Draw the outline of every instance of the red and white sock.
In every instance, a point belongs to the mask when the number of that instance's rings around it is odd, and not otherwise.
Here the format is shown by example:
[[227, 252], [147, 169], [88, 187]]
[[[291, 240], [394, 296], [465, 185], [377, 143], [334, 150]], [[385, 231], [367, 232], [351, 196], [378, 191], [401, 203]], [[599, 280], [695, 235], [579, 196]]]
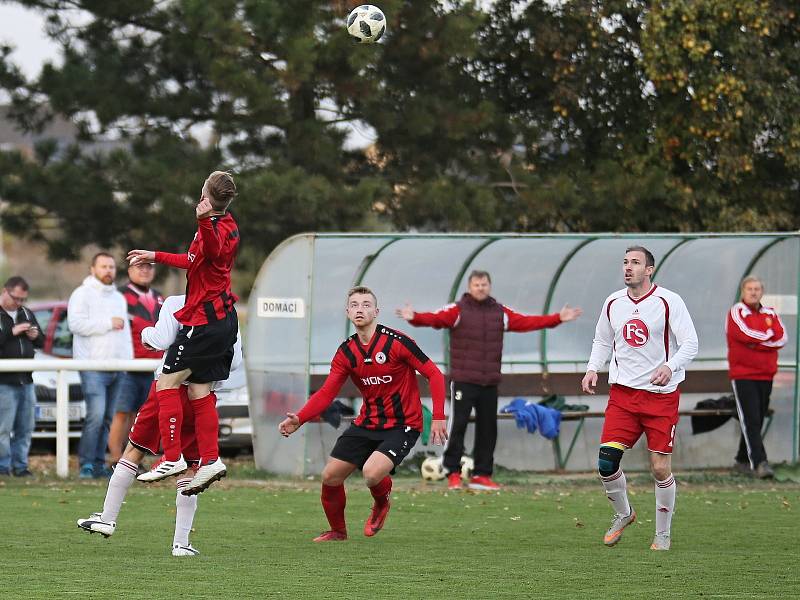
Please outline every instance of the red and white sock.
[[117, 519], [128, 490], [135, 478], [137, 473], [137, 465], [125, 459], [120, 459], [115, 468], [109, 481], [101, 516], [102, 520], [108, 522], [115, 522]]
[[177, 489], [176, 502], [176, 514], [175, 531], [173, 541], [173, 545], [178, 544], [182, 546], [189, 546], [189, 535], [191, 531], [197, 506], [198, 495], [186, 496], [181, 493], [184, 488], [190, 483], [191, 478], [179, 478], [176, 484]]
[[159, 406], [159, 428], [162, 446], [164, 450], [164, 460], [172, 462], [177, 461], [181, 455], [181, 438], [180, 433], [183, 419], [180, 389], [164, 389], [157, 391]]
[[621, 468], [616, 473], [608, 477], [600, 477], [607, 496], [616, 514], [626, 516], [630, 514], [631, 510], [627, 494], [627, 487], [626, 478]]
[[346, 501], [346, 495], [344, 485], [331, 486], [322, 483], [321, 500], [325, 514], [331, 528], [331, 530], [346, 533], [345, 511]]
[[382, 506], [388, 503], [392, 487], [392, 480], [390, 476], [386, 476], [376, 485], [369, 488], [370, 491], [375, 501], [376, 505]]
[[672, 473], [668, 478], [663, 481], [655, 481], [655, 488], [656, 512], [656, 533], [670, 533], [672, 516], [674, 511], [677, 487]]
[[213, 392], [205, 396], [191, 401], [191, 405], [195, 416], [195, 427], [197, 443], [201, 459], [201, 465], [206, 465], [215, 462], [219, 456], [218, 440], [219, 420], [216, 408], [216, 396]]

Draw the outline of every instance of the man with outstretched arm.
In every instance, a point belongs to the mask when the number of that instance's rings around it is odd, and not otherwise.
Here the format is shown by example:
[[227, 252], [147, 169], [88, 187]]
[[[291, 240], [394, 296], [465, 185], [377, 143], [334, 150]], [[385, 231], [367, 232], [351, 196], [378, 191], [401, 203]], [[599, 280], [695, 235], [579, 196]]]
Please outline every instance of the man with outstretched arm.
[[296, 414], [288, 413], [286, 419], [279, 424], [279, 432], [287, 438], [304, 423], [318, 418], [334, 399], [349, 376], [363, 396], [363, 403], [359, 414], [348, 429], [339, 437], [323, 470], [321, 501], [331, 529], [314, 538], [315, 542], [347, 540], [345, 516], [346, 496], [344, 482], [357, 468], [362, 470], [365, 482], [374, 499], [374, 505], [364, 527], [364, 535], [373, 537], [383, 526], [390, 507], [391, 475], [409, 453], [419, 437], [423, 425], [421, 400], [416, 380], [417, 370], [428, 379], [433, 405], [431, 437], [434, 444], [442, 445], [447, 437], [444, 410], [444, 377], [438, 368], [420, 349], [413, 340], [401, 332], [378, 324], [376, 320], [379, 311], [374, 293], [367, 287], [355, 287], [347, 293], [346, 314], [357, 331], [341, 344], [332, 361], [330, 372], [324, 384]]

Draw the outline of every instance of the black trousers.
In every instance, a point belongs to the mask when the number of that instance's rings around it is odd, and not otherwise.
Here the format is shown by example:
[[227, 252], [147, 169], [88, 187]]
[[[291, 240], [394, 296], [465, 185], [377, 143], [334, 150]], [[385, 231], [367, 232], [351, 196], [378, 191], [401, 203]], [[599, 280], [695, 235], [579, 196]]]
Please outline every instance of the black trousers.
[[464, 439], [471, 412], [475, 408], [475, 432], [473, 456], [474, 462], [474, 475], [490, 476], [493, 471], [493, 459], [497, 436], [497, 423], [498, 389], [496, 385], [486, 386], [461, 382], [453, 382], [451, 390], [451, 409], [452, 421], [447, 448], [444, 453], [443, 466], [448, 473], [459, 472], [461, 458], [464, 452]]
[[772, 384], [772, 380], [747, 380], [741, 379], [732, 381], [742, 433], [736, 459], [740, 463], [750, 463], [751, 467], [755, 468], [762, 462], [768, 460], [764, 446], [761, 433], [764, 420], [769, 406]]

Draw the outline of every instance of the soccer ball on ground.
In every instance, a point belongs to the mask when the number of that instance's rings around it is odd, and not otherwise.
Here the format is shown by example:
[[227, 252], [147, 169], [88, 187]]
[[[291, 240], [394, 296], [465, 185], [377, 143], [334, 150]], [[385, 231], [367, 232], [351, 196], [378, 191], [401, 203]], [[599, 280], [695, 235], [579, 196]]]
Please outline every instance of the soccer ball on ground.
[[467, 456], [462, 456], [460, 463], [461, 465], [461, 475], [463, 479], [468, 479], [471, 477], [474, 470], [474, 461], [471, 457]]
[[[424, 480], [429, 481], [438, 481], [444, 479], [446, 475], [443, 465], [443, 459], [440, 455], [439, 457], [428, 457], [422, 462], [421, 469], [421, 475]], [[474, 462], [472, 458], [468, 456], [462, 456], [461, 461], [461, 468], [460, 470], [462, 478], [466, 479], [470, 478], [474, 470]]]
[[421, 475], [424, 480], [429, 481], [438, 481], [445, 478], [445, 473], [442, 462], [442, 457], [428, 457], [422, 462], [421, 469]]
[[362, 43], [372, 43], [378, 41], [385, 34], [386, 22], [385, 16], [379, 8], [373, 5], [360, 5], [352, 10], [347, 19], [347, 29], [348, 33]]

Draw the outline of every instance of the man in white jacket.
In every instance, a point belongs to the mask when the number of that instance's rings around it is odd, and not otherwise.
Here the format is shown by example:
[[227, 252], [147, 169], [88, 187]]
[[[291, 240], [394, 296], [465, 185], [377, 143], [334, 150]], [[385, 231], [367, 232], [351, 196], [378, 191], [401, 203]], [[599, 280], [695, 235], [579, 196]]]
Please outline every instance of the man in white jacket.
[[[116, 269], [114, 258], [105, 252], [101, 252], [93, 257], [89, 274], [81, 285], [72, 292], [68, 304], [68, 325], [73, 335], [73, 358], [97, 360], [120, 359], [133, 359], [132, 341], [127, 314], [127, 302], [114, 284]], [[121, 372], [97, 371], [82, 371], [80, 375], [86, 410], [86, 414], [79, 449], [80, 478], [109, 477], [111, 473], [105, 462], [109, 426], [114, 414], [117, 391], [122, 379]]]

